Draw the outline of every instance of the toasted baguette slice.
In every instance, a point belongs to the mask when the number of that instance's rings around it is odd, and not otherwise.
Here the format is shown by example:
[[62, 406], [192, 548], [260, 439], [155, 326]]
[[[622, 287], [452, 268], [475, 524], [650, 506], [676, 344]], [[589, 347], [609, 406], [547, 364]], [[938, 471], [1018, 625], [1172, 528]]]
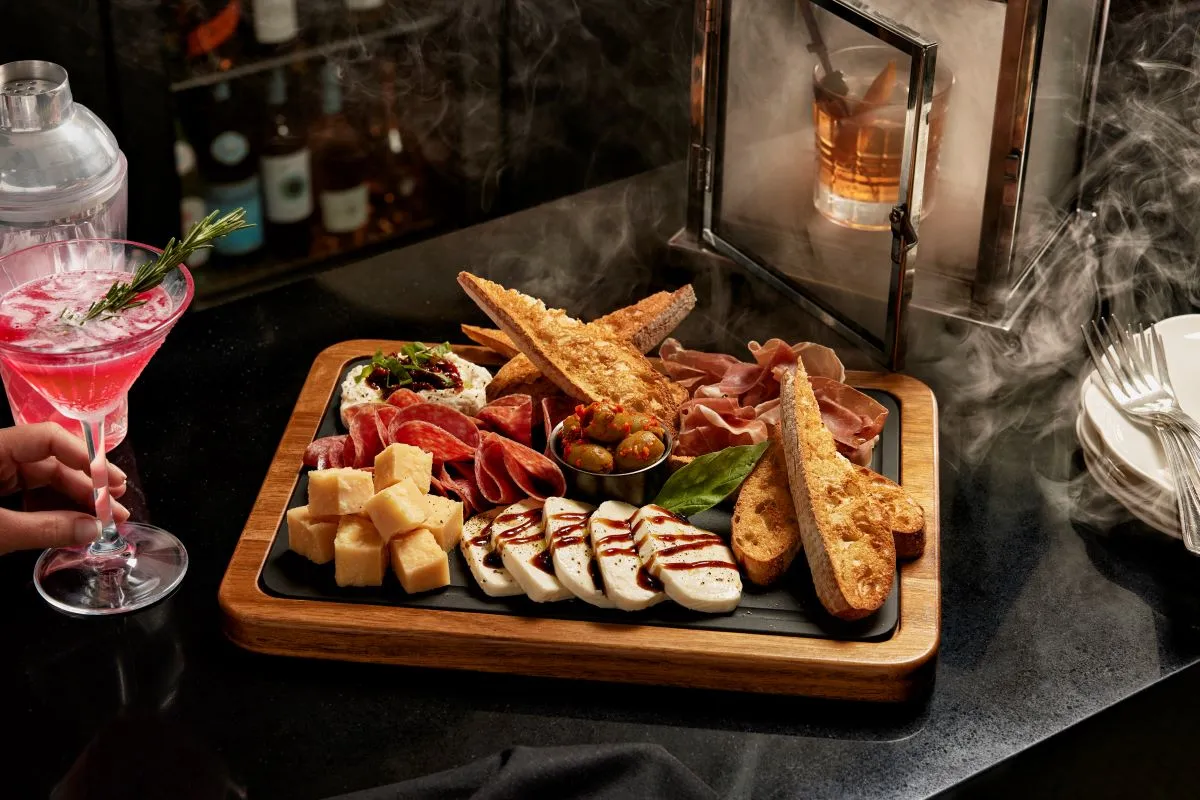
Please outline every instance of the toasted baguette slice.
[[501, 331], [465, 324], [461, 324], [461, 330], [469, 339], [496, 352], [505, 357], [511, 359], [520, 353], [508, 336]]
[[781, 386], [782, 441], [789, 482], [803, 544], [818, 598], [832, 615], [849, 620], [865, 617], [881, 607], [890, 593], [896, 567], [895, 546], [884, 508], [871, 491], [870, 484], [860, 479], [852, 464], [838, 453], [832, 436], [822, 421], [819, 408], [802, 363], [798, 363], [795, 369], [786, 371]]
[[626, 341], [615, 337], [602, 326], [586, 325], [557, 309], [547, 309], [541, 301], [462, 271], [457, 278], [465, 291], [514, 342], [541, 373], [571, 397], [587, 402], [606, 401], [620, 404], [634, 411], [652, 414], [666, 425], [674, 425], [680, 406], [687, 396], [686, 390], [655, 370], [646, 358]]
[[[670, 334], [695, 306], [696, 298], [693, 287], [689, 284], [674, 292], [660, 292], [649, 296], [630, 306], [619, 309], [596, 320], [590, 324], [606, 326], [616, 337], [629, 340], [642, 354], [651, 350]], [[518, 352], [495, 375], [486, 392], [489, 401], [514, 393], [530, 394], [536, 398], [556, 394], [558, 390], [553, 383], [545, 379], [529, 359]], [[501, 331], [493, 331], [511, 344], [511, 340]]]
[[788, 569], [801, 548], [802, 542], [794, 504], [789, 489], [787, 468], [783, 450], [778, 441], [774, 441], [741, 486], [732, 518], [731, 546], [736, 559], [751, 582], [765, 587], [778, 580]]
[[871, 491], [883, 506], [893, 533], [897, 557], [901, 559], [913, 559], [922, 556], [925, 544], [925, 518], [921, 505], [899, 485], [868, 468], [856, 465], [855, 469], [860, 478], [871, 486]]
[[673, 292], [658, 292], [643, 299], [632, 305], [618, 309], [595, 320], [593, 324], [608, 326], [616, 336], [629, 340], [640, 353], [647, 353], [662, 342], [688, 315], [695, 307], [696, 297], [693, 287], [689, 284]]

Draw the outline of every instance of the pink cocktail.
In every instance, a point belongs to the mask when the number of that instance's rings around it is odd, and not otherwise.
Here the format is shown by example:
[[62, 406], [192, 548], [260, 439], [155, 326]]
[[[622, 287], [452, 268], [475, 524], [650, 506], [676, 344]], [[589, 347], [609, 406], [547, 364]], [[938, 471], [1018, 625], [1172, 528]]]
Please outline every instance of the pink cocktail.
[[193, 297], [193, 280], [184, 266], [173, 267], [160, 285], [138, 294], [117, 313], [107, 313], [85, 320], [88, 309], [116, 284], [128, 283], [138, 266], [154, 261], [161, 251], [141, 245], [113, 240], [78, 240], [45, 244], [0, 257], [0, 362], [7, 371], [19, 376], [63, 416], [82, 423], [91, 461], [96, 510], [103, 532], [90, 546], [47, 550], [38, 561], [34, 580], [43, 597], [61, 610], [82, 614], [105, 614], [135, 610], [166, 596], [178, 585], [187, 569], [187, 554], [179, 540], [160, 528], [140, 523], [115, 524], [111, 515], [103, 419], [123, 402], [125, 395]]
[[[47, 421], [56, 423], [74, 435], [83, 436], [81, 422], [69, 418], [60, 413], [35, 390], [25, 379], [5, 366], [4, 362], [0, 359], [0, 379], [3, 383], [14, 421], [18, 425], [34, 424]], [[107, 414], [105, 420], [105, 435], [106, 449], [109, 453], [124, 440], [128, 429], [128, 400], [126, 396], [115, 409]]]

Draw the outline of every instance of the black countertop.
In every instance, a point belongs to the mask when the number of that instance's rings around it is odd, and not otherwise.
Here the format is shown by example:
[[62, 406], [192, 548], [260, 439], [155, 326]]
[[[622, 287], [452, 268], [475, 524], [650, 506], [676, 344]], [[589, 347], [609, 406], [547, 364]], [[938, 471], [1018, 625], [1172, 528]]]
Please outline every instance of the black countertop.
[[[942, 483], [943, 635], [933, 692], [912, 705], [878, 706], [286, 659], [245, 653], [222, 638], [217, 588], [313, 358], [324, 346], [355, 337], [458, 339], [456, 321], [483, 319], [453, 283], [456, 270], [469, 265], [583, 314], [605, 311], [652, 287], [685, 279], [664, 263], [663, 244], [681, 220], [679, 170], [668, 169], [341, 269], [261, 295], [184, 317], [131, 393], [131, 433], [113, 457], [132, 477], [135, 514], [173, 531], [187, 543], [192, 565], [183, 586], [169, 602], [121, 620], [77, 620], [58, 615], [39, 600], [30, 581], [35, 553], [0, 557], [0, 602], [4, 606], [1, 715], [11, 735], [6, 789], [18, 797], [44, 797], [71, 772], [99, 797], [217, 797], [229, 785], [252, 797], [316, 798], [432, 773], [517, 745], [647, 742], [660, 744], [726, 797], [921, 797], [946, 789], [1158, 681], [1200, 658], [1197, 592], [1200, 570], [1177, 543], [1130, 522], [1098, 525], [1112, 510], [1080, 489], [1070, 435], [1058, 424], [1032, 435], [997, 408], [961, 405], [953, 333], [941, 330], [917, 337], [917, 374], [934, 384], [944, 411]], [[815, 328], [792, 307], [745, 278], [715, 273], [696, 276], [701, 305], [679, 333], [689, 343], [734, 349], [751, 336], [813, 337]], [[1070, 391], [1071, 369], [1047, 377], [1061, 396]], [[981, 448], [979, 414], [994, 421]]]

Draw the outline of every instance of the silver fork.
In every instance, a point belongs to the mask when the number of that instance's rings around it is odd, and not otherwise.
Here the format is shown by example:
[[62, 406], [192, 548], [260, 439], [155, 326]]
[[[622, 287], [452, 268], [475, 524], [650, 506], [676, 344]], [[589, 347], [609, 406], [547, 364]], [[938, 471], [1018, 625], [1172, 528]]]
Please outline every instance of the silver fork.
[[1200, 435], [1200, 429], [1180, 408], [1171, 387], [1161, 339], [1152, 327], [1132, 335], [1114, 319], [1111, 325], [1106, 319], [1084, 328], [1084, 337], [1102, 384], [1115, 404], [1128, 416], [1153, 426], [1165, 454], [1176, 491], [1176, 498], [1184, 544], [1191, 553], [1200, 554], [1200, 446], [1195, 438]]

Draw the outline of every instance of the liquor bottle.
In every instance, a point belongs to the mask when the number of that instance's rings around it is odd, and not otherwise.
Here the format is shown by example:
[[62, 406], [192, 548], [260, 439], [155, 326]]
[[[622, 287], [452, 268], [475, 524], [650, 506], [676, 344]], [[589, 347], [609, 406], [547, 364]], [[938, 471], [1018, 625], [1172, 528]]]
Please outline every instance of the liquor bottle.
[[397, 108], [396, 83], [396, 68], [393, 61], [384, 58], [379, 65], [381, 98], [376, 111], [371, 117], [368, 128], [374, 151], [374, 164], [369, 182], [372, 205], [376, 212], [376, 224], [383, 235], [388, 236], [404, 231], [425, 216], [424, 197], [425, 180], [421, 160], [415, 145], [415, 137], [403, 129]]
[[175, 8], [178, 27], [182, 32], [184, 43], [183, 51], [189, 61], [203, 63], [213, 70], [227, 70], [234, 65], [239, 55], [238, 30], [242, 20], [242, 0], [179, 0]]
[[206, 147], [202, 155], [202, 161], [208, 184], [206, 196], [208, 210], [229, 210], [240, 206], [246, 209], [246, 219], [255, 225], [215, 240], [214, 247], [217, 253], [228, 256], [243, 256], [261, 248], [264, 238], [259, 176], [256, 169], [257, 163], [244, 115], [240, 114], [233, 100], [229, 82], [222, 82], [213, 87], [212, 102], [207, 121], [209, 136]]
[[271, 49], [283, 48], [297, 40], [300, 32], [297, 8], [297, 0], [252, 0], [252, 9], [254, 36], [258, 43]]
[[267, 123], [262, 139], [260, 166], [268, 229], [267, 238], [273, 250], [290, 258], [307, 254], [310, 246], [310, 224], [313, 211], [311, 158], [302, 121], [288, 100], [288, 84], [284, 69], [278, 66], [269, 76], [267, 96]]
[[[175, 120], [176, 140], [174, 146], [175, 164], [180, 183], [180, 236], [186, 235], [194, 225], [206, 216], [207, 208], [204, 197], [203, 183], [198, 170], [195, 150], [185, 136], [180, 122]], [[209, 249], [203, 248], [196, 251], [185, 261], [189, 267], [198, 267], [207, 262], [210, 255]]]
[[362, 245], [370, 209], [366, 176], [369, 170], [368, 152], [359, 133], [352, 125], [343, 111], [342, 87], [337, 66], [327, 62], [322, 69], [322, 114], [314, 124], [310, 135], [322, 228], [327, 234], [336, 237], [338, 249]]

